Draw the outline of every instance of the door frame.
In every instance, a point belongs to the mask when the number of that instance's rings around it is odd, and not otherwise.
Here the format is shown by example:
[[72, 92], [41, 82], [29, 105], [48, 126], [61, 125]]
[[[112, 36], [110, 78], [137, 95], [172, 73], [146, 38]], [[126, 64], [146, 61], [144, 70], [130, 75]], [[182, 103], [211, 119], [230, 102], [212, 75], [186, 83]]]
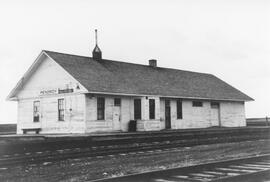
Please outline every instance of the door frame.
[[171, 103], [169, 99], [165, 99], [165, 129], [171, 129]]
[[[217, 110], [218, 120], [218, 127], [221, 127], [221, 119], [220, 106], [220, 102], [210, 102], [210, 108], [212, 113], [212, 109], [213, 109]], [[214, 106], [213, 108], [213, 104], [215, 104]], [[212, 125], [212, 120], [211, 123]]]
[[[112, 120], [113, 124], [113, 130], [117, 131], [121, 131], [121, 106], [113, 106], [113, 116]], [[118, 113], [118, 121], [114, 120], [117, 118], [115, 118], [115, 114], [116, 110]]]

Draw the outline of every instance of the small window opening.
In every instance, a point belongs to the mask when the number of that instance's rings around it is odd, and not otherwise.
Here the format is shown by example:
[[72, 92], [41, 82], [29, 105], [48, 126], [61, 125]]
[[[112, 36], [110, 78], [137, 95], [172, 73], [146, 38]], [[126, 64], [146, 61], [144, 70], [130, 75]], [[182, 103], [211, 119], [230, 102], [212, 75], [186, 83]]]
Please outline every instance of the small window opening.
[[203, 103], [200, 101], [193, 101], [192, 104], [193, 107], [203, 107]]
[[121, 99], [119, 98], [115, 98], [114, 101], [114, 106], [121, 106]]

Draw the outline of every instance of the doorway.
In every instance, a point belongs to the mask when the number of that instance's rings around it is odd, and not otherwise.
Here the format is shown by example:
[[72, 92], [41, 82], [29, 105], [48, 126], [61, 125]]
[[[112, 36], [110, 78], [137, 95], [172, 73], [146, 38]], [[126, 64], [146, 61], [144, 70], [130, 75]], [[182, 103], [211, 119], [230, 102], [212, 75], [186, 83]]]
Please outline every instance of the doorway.
[[220, 121], [220, 104], [217, 102], [211, 102], [211, 126], [221, 126]]
[[165, 129], [171, 129], [171, 113], [170, 100], [167, 100], [166, 98], [165, 103]]
[[115, 98], [114, 100], [113, 115], [113, 129], [114, 131], [121, 130], [121, 99], [119, 98]]

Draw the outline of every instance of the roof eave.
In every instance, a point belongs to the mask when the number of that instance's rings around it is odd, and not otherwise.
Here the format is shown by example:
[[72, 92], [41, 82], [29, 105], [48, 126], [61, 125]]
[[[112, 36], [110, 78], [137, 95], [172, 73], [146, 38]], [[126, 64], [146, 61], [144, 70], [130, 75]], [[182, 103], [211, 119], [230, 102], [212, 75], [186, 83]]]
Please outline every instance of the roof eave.
[[92, 91], [87, 92], [90, 94], [98, 94], [111, 95], [115, 95], [132, 96], [136, 96], [140, 97], [147, 96], [161, 97], [176, 98], [190, 99], [199, 100], [207, 100], [220, 101], [224, 101], [241, 102], [254, 101], [254, 99], [249, 97], [250, 98], [244, 99], [228, 99], [220, 98], [222, 99], [217, 98], [213, 98], [199, 97], [195, 97], [179, 96], [163, 95], [144, 94], [128, 93], [112, 92], [106, 92]]
[[39, 61], [42, 55], [44, 55], [44, 51], [42, 50], [41, 52], [32, 64], [28, 69], [26, 72], [16, 85], [11, 91], [7, 97], [6, 100], [10, 101], [17, 100], [16, 94], [18, 93], [18, 89], [21, 87], [23, 87], [24, 81], [25, 80], [31, 75], [31, 73], [33, 70], [37, 65], [40, 61]]

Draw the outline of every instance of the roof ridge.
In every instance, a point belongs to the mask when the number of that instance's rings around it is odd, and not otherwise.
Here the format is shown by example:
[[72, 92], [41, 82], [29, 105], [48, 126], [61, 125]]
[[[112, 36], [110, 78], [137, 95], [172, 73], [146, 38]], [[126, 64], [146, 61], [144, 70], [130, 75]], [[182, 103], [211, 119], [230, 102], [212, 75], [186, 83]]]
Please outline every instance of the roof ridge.
[[[176, 71], [180, 71], [192, 73], [201, 74], [208, 75], [212, 75], [213, 77], [213, 74], [201, 72], [192, 71], [188, 70], [185, 70], [173, 68], [161, 67], [157, 66], [157, 68], [162, 69], [167, 69]], [[130, 62], [120, 61], [108, 59], [102, 59], [98, 61], [108, 61], [115, 62], [123, 64], [130, 64], [139, 66], [148, 67], [149, 67], [148, 65], [137, 63]], [[97, 60], [93, 59], [93, 57], [87, 56], [85, 56], [74, 54], [65, 53], [53, 51], [45, 50], [41, 50], [45, 52], [50, 52], [64, 55], [75, 56], [86, 58], [89, 58], [95, 61]]]
[[72, 54], [59, 52], [47, 50], [42, 50], [42, 52], [48, 52], [60, 54], [72, 56], [75, 56], [87, 58], [91, 58], [93, 57], [79, 55], [75, 54]]

